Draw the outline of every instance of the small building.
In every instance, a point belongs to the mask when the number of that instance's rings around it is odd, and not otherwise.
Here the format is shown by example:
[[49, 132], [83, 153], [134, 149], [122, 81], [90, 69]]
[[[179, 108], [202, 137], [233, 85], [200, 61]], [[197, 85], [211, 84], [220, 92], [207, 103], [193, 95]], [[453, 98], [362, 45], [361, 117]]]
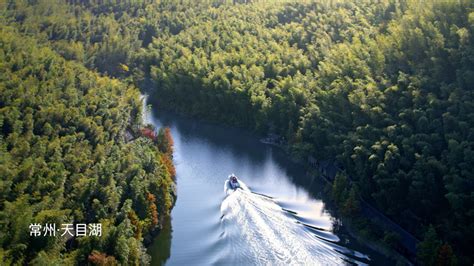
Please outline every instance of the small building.
[[146, 127], [144, 128], [142, 128], [141, 131], [142, 136], [146, 137], [154, 141], [156, 140], [157, 136], [157, 135], [156, 131], [150, 128]]

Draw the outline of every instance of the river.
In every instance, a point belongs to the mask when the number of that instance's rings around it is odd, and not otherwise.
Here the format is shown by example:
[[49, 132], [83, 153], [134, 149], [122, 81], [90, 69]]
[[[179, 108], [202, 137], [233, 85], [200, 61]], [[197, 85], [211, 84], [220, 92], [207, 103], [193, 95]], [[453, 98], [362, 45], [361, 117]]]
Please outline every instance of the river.
[[[351, 237], [328, 206], [323, 192], [324, 181], [309, 178], [300, 165], [291, 162], [286, 155], [279, 149], [259, 142], [257, 137], [243, 130], [215, 125], [198, 120], [168, 113], [155, 111], [146, 115], [146, 120], [158, 127], [170, 127], [174, 140], [174, 161], [176, 165], [178, 198], [170, 218], [165, 221], [165, 226], [147, 250], [152, 258], [152, 265], [227, 265], [231, 264], [248, 265], [258, 264], [273, 265], [312, 264], [310, 265], [378, 264], [387, 263], [388, 259], [372, 251]], [[235, 173], [249, 188], [249, 190], [238, 190], [227, 195], [224, 190], [224, 182], [230, 173]]]

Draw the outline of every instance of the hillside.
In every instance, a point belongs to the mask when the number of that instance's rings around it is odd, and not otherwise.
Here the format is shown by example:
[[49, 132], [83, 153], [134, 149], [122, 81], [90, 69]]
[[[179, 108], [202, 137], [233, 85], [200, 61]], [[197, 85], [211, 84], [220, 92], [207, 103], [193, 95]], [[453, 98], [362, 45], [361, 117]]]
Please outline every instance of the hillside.
[[344, 186], [336, 191], [339, 206], [350, 206], [352, 200], [361, 197], [424, 242], [419, 247], [419, 261], [427, 265], [452, 262], [453, 252], [458, 256], [460, 264], [473, 264], [472, 249], [474, 245], [474, 175], [473, 170], [474, 158], [474, 2], [466, 0], [456, 1], [423, 1], [409, 0], [363, 1], [321, 1], [300, 2], [284, 1], [168, 1], [150, 2], [146, 1], [94, 4], [88, 1], [75, 1], [51, 3], [14, 1], [2, 6], [4, 23], [33, 38], [67, 59], [103, 74], [148, 90], [159, 108], [169, 109], [197, 117], [249, 128], [261, 134], [277, 134], [285, 139], [292, 158], [302, 161], [334, 161], [340, 170], [338, 177]]
[[[161, 226], [163, 216], [169, 214], [175, 195], [171, 169], [163, 162], [172, 155], [167, 151], [161, 150], [151, 140], [140, 136], [142, 104], [138, 90], [115, 79], [107, 78], [88, 70], [76, 63], [68, 62], [47, 47], [42, 47], [33, 40], [18, 34], [11, 28], [2, 25], [0, 39], [0, 259], [1, 264], [71, 265], [76, 263], [103, 262], [126, 264], [147, 263], [148, 259], [142, 242]], [[80, 236], [78, 230], [72, 233], [75, 237], [62, 236], [61, 226], [67, 224], [101, 224], [101, 234]], [[31, 224], [42, 225], [38, 235], [31, 235]], [[125, 139], [126, 131], [139, 137], [131, 141]], [[47, 224], [54, 225], [58, 232], [44, 231]]]

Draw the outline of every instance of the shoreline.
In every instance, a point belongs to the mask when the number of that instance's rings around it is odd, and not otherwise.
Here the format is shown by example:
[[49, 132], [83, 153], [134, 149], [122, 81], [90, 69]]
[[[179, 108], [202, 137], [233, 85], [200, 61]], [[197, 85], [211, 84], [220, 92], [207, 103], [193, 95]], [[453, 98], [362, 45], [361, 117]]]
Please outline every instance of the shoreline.
[[[179, 110], [164, 108], [160, 108], [156, 101], [153, 99], [152, 92], [146, 89], [141, 88], [142, 95], [144, 96], [144, 111], [148, 112], [147, 107], [151, 105], [155, 109], [174, 113], [189, 118], [196, 118], [204, 122], [216, 125], [241, 129], [250, 133], [261, 143], [282, 150], [289, 160], [304, 167], [307, 171], [307, 177], [312, 178], [319, 178], [328, 184], [332, 184], [331, 179], [324, 174], [326, 173], [333, 172], [328, 165], [332, 164], [328, 161], [322, 162], [323, 170], [314, 167], [314, 165], [308, 161], [298, 160], [290, 156], [288, 149], [287, 144], [268, 143], [261, 141], [269, 137], [261, 134], [244, 126], [237, 126], [225, 123], [222, 124], [218, 121], [204, 118], [178, 111]], [[397, 251], [386, 246], [381, 239], [375, 241], [366, 237], [363, 237], [362, 234], [355, 229], [350, 217], [341, 217], [344, 221], [344, 227], [349, 235], [370, 249], [390, 259], [397, 261], [401, 261], [409, 265], [413, 264], [410, 259], [401, 254]], [[334, 205], [336, 211], [339, 215], [340, 208]], [[376, 223], [375, 226], [382, 227], [381, 224]], [[314, 171], [316, 171], [320, 174], [315, 174]], [[364, 201], [365, 204], [368, 204]]]

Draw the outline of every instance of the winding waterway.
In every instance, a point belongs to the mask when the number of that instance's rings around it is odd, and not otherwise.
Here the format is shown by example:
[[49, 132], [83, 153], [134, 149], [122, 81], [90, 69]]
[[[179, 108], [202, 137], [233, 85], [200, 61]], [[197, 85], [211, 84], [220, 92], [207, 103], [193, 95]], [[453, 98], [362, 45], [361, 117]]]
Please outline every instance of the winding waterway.
[[[260, 143], [257, 137], [243, 130], [214, 125], [197, 120], [160, 112], [153, 112], [145, 118], [157, 127], [170, 127], [175, 143], [174, 160], [176, 165], [178, 196], [176, 204], [163, 229], [148, 249], [152, 259], [152, 265], [224, 265], [235, 264], [244, 265], [263, 264], [267, 265], [298, 264], [322, 265], [367, 264], [383, 264], [387, 259], [373, 252], [350, 237], [326, 205], [322, 191], [324, 186], [322, 181], [308, 177], [302, 167], [291, 162], [283, 152], [276, 148]], [[234, 173], [248, 186], [249, 190], [238, 190], [232, 193], [224, 193], [224, 182], [230, 173]]]

